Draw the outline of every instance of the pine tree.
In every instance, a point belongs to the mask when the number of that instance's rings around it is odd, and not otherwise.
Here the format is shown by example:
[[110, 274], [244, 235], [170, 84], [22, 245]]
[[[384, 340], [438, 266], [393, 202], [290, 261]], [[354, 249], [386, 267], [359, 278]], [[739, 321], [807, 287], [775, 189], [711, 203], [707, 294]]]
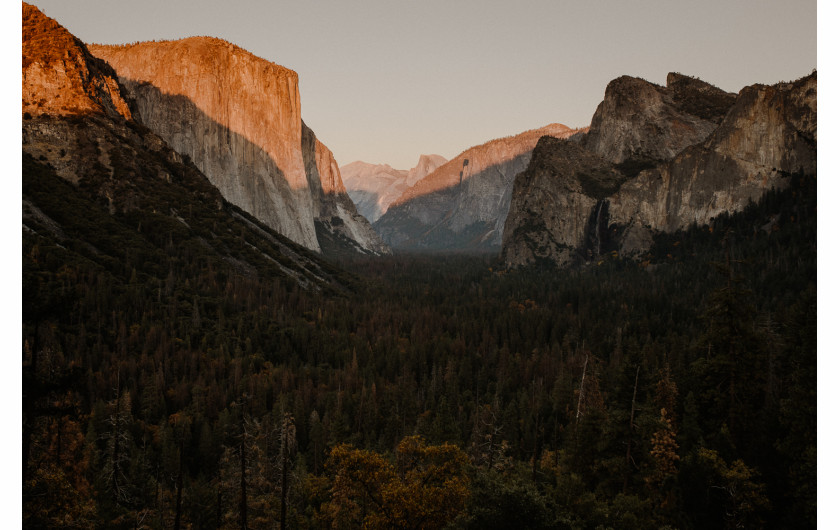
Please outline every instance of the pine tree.
[[654, 490], [654, 497], [658, 499], [659, 507], [665, 511], [672, 509], [674, 504], [673, 481], [677, 473], [677, 464], [680, 459], [678, 453], [679, 447], [676, 441], [676, 435], [670, 419], [665, 408], [660, 408], [660, 428], [654, 433], [651, 442], [650, 454], [654, 463], [654, 467], [647, 479], [649, 486]]

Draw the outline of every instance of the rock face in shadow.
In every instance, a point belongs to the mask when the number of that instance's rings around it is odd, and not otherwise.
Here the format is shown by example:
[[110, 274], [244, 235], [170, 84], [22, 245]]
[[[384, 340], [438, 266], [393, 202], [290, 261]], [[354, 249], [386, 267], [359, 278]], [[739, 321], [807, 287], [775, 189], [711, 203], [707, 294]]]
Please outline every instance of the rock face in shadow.
[[382, 241], [365, 218], [357, 212], [356, 208], [345, 189], [337, 163], [331, 151], [317, 139], [313, 131], [303, 124], [301, 146], [310, 192], [313, 202], [315, 226], [320, 248], [326, 253], [333, 255], [351, 252], [382, 254], [388, 254], [390, 250]]
[[610, 83], [588, 133], [572, 141], [546, 142], [537, 148], [528, 169], [517, 177], [510, 212], [505, 227], [502, 255], [508, 266], [516, 267], [545, 261], [562, 266], [577, 260], [589, 260], [610, 251], [627, 256], [639, 255], [648, 249], [656, 231], [670, 232], [706, 223], [722, 213], [740, 211], [771, 188], [786, 188], [792, 173], [816, 174], [816, 72], [795, 82], [744, 87], [736, 97], [696, 79], [669, 73], [667, 87], [659, 87], [638, 79], [623, 77]]
[[662, 87], [639, 78], [623, 76], [610, 82], [606, 89], [604, 99], [595, 111], [585, 142], [587, 148], [612, 163], [621, 163], [630, 159], [647, 160], [669, 160], [685, 148], [703, 140], [713, 131], [735, 99], [735, 95], [727, 93], [705, 82], [671, 72], [667, 78], [666, 86]]
[[[23, 118], [22, 122], [23, 180], [22, 210], [24, 233], [50, 245], [61, 245], [68, 255], [97, 263], [105, 269], [133, 260], [138, 269], [166, 271], [176, 248], [212, 269], [249, 276], [263, 275], [289, 279], [303, 288], [321, 289], [340, 286], [333, 269], [305, 248], [284, 237], [228, 201], [187, 156], [178, 153], [158, 135], [133, 118], [115, 74], [107, 64], [91, 55], [84, 44], [35, 8], [24, 4], [23, 25]], [[36, 104], [41, 101], [65, 103], [52, 105]], [[46, 72], [50, 75], [25, 75], [29, 72]]]
[[513, 177], [527, 167], [534, 147], [542, 136], [567, 137], [579, 132], [560, 124], [552, 124], [542, 128], [528, 131], [518, 135], [495, 140], [470, 148], [436, 169], [403, 193], [373, 226], [390, 247], [408, 250], [457, 250], [470, 249], [499, 250], [501, 242], [502, 230], [510, 203]]
[[[313, 250], [320, 250], [316, 228], [319, 208], [310, 183], [313, 172], [307, 173], [302, 147], [305, 126], [302, 122], [297, 74], [293, 71], [257, 57], [230, 43], [210, 37], [194, 37], [175, 41], [150, 42], [121, 46], [89, 46], [92, 52], [112, 65], [136, 106], [136, 115], [144, 124], [164, 138], [178, 152], [191, 158], [227, 199], [293, 240]], [[357, 241], [356, 246], [372, 253], [384, 248], [378, 238]], [[344, 195], [343, 185], [321, 183], [329, 198]], [[340, 175], [325, 171], [325, 177], [340, 180]], [[367, 221], [350, 216], [350, 224]], [[366, 229], [354, 227], [353, 233], [364, 233]]]
[[589, 231], [591, 212], [599, 205], [603, 208], [602, 199], [626, 178], [613, 165], [575, 142], [548, 137], [539, 140], [527, 170], [517, 175], [511, 202], [511, 207], [504, 230], [503, 250], [508, 266], [518, 266], [549, 259], [560, 265], [571, 263]]
[[374, 164], [358, 161], [342, 166], [341, 173], [349, 194], [359, 212], [371, 222], [376, 222], [388, 209], [392, 203], [396, 200], [409, 188], [447, 161], [443, 156], [434, 155], [421, 155], [416, 166], [409, 170], [394, 169], [389, 164]]
[[668, 163], [640, 175], [638, 179], [625, 184], [613, 200], [613, 221], [619, 223], [637, 222], [656, 230], [671, 232], [695, 223], [702, 225], [721, 213], [743, 210], [751, 200], [756, 201], [767, 189], [787, 187], [789, 175], [800, 171], [806, 174], [816, 174], [816, 88], [816, 74], [795, 82], [771, 86], [755, 85], [743, 89], [723, 122], [706, 141], [688, 148]]

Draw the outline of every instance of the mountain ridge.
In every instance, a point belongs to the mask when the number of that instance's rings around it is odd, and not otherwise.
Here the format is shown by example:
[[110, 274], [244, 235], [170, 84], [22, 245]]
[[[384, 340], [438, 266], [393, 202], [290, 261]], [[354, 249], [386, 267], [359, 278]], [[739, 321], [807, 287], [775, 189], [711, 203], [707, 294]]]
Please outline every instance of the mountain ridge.
[[[356, 250], [377, 254], [389, 252], [387, 248], [357, 213], [352, 203], [341, 199], [346, 193], [332, 155], [320, 141], [309, 139], [315, 134], [301, 120], [301, 105], [297, 72], [261, 58], [224, 40], [211, 37], [191, 37], [184, 39], [111, 46], [91, 45], [90, 50], [113, 66], [136, 106], [140, 120], [158, 133], [178, 151], [190, 157], [231, 202], [252, 213], [272, 227], [304, 246], [319, 251], [322, 237], [347, 241]], [[305, 159], [322, 161], [307, 164]]]
[[[98, 113], [130, 119], [130, 110], [112, 69], [107, 63], [94, 57], [83, 43], [57, 22], [45, 15], [33, 5], [23, 2], [22, 7], [22, 103], [24, 115], [37, 116], [42, 114], [57, 115], [68, 115]], [[50, 92], [45, 92], [41, 87], [51, 87]]]
[[582, 131], [557, 123], [490, 141], [469, 148], [436, 169], [403, 193], [374, 225], [375, 229], [390, 246], [407, 250], [494, 250], [500, 246], [502, 230], [510, 202], [510, 196], [514, 175], [526, 168], [532, 151], [539, 138], [545, 135], [569, 137]]
[[408, 188], [447, 161], [443, 156], [433, 154], [429, 155], [420, 155], [416, 165], [411, 170], [401, 170], [392, 168], [389, 164], [372, 164], [361, 161], [355, 161], [340, 168], [342, 176], [348, 188], [348, 194], [354, 202], [361, 213], [372, 223], [379, 219], [396, 199]]
[[[161, 272], [160, 267], [167, 263], [177, 241], [184, 245], [184, 252], [201, 255], [215, 266], [250, 277], [261, 273], [284, 278], [304, 288], [318, 290], [336, 285], [330, 267], [300, 246], [227, 201], [188, 157], [176, 152], [162, 138], [135, 119], [127, 99], [121, 99], [124, 106], [101, 101], [104, 96], [116, 98], [122, 89], [109, 65], [88, 52], [86, 45], [34, 6], [23, 3], [23, 60], [22, 148], [24, 160], [23, 231], [44, 248], [58, 248], [72, 258], [118, 271], [122, 259], [133, 263], [136, 269]], [[130, 257], [139, 253], [157, 256], [147, 264]], [[72, 97], [73, 105], [45, 105], [38, 102], [67, 101]], [[48, 54], [36, 52], [44, 42], [51, 48]], [[33, 75], [26, 72], [54, 72], [52, 77]], [[117, 87], [105, 93], [95, 88]], [[85, 90], [84, 80], [94, 89]]]
[[[626, 75], [608, 84], [603, 102], [597, 107], [589, 132], [573, 142], [544, 142], [526, 171], [517, 176], [510, 213], [505, 225], [502, 258], [512, 268], [546, 260], [560, 266], [594, 259], [609, 250], [624, 256], [639, 256], [651, 246], [653, 235], [705, 224], [716, 216], [741, 210], [771, 188], [786, 188], [790, 176], [797, 172], [816, 174], [816, 72], [791, 83], [746, 86], [736, 95], [726, 93], [705, 82], [679, 74], [669, 74], [666, 88]], [[599, 189], [598, 181], [610, 184]]]

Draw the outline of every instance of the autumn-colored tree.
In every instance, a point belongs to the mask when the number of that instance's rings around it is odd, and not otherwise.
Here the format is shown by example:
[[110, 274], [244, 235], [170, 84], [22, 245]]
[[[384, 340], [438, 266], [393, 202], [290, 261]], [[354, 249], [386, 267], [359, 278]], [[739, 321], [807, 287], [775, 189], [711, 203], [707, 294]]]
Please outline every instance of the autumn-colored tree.
[[411, 436], [402, 440], [397, 449], [398, 481], [390, 483], [383, 493], [386, 502], [394, 506], [393, 512], [397, 520], [405, 523], [406, 527], [421, 528], [438, 528], [453, 518], [462, 510], [469, 495], [469, 480], [466, 474], [468, 460], [466, 454], [453, 444], [427, 445], [423, 439], [417, 436]]
[[333, 448], [326, 463], [327, 469], [333, 477], [330, 502], [323, 509], [331, 523], [331, 528], [357, 528], [379, 519], [377, 514], [388, 510], [383, 501], [381, 491], [384, 485], [394, 480], [396, 474], [392, 465], [379, 454], [369, 451], [354, 449], [348, 444], [342, 444]]
[[334, 528], [356, 527], [375, 528], [440, 528], [463, 511], [469, 495], [468, 460], [465, 453], [452, 444], [428, 445], [420, 436], [411, 436], [402, 440], [396, 451], [396, 466], [377, 453], [355, 449], [345, 444], [335, 447], [331, 452], [327, 467], [334, 475], [330, 504], [325, 507]]
[[660, 410], [660, 428], [654, 433], [650, 442], [651, 446], [650, 453], [654, 466], [652, 473], [647, 478], [648, 485], [654, 490], [654, 497], [659, 499], [660, 508], [667, 509], [673, 506], [673, 488], [670, 487], [677, 472], [676, 464], [680, 459], [678, 452], [679, 447], [676, 441], [676, 435], [671, 421], [668, 417], [667, 411], [663, 406]]

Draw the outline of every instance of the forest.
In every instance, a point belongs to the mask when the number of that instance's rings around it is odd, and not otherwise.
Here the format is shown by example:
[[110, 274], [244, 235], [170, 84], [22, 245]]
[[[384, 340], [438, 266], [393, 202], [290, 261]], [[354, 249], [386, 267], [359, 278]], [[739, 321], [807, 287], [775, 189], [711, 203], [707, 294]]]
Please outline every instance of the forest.
[[742, 213], [717, 217], [710, 225], [658, 236], [652, 250], [637, 260], [612, 253], [564, 270], [542, 267], [505, 271], [497, 255], [456, 253], [345, 258], [317, 264], [335, 280], [328, 286], [305, 288], [274, 267], [244, 269], [188, 238], [182, 225], [151, 213], [111, 213], [84, 188], [64, 184], [49, 167], [24, 157], [23, 192], [50, 219], [61, 220], [61, 239], [46, 231], [23, 230], [22, 380], [23, 384], [23, 521], [25, 527], [144, 528], [807, 528], [816, 527], [817, 177], [793, 174], [788, 190], [773, 190]]

